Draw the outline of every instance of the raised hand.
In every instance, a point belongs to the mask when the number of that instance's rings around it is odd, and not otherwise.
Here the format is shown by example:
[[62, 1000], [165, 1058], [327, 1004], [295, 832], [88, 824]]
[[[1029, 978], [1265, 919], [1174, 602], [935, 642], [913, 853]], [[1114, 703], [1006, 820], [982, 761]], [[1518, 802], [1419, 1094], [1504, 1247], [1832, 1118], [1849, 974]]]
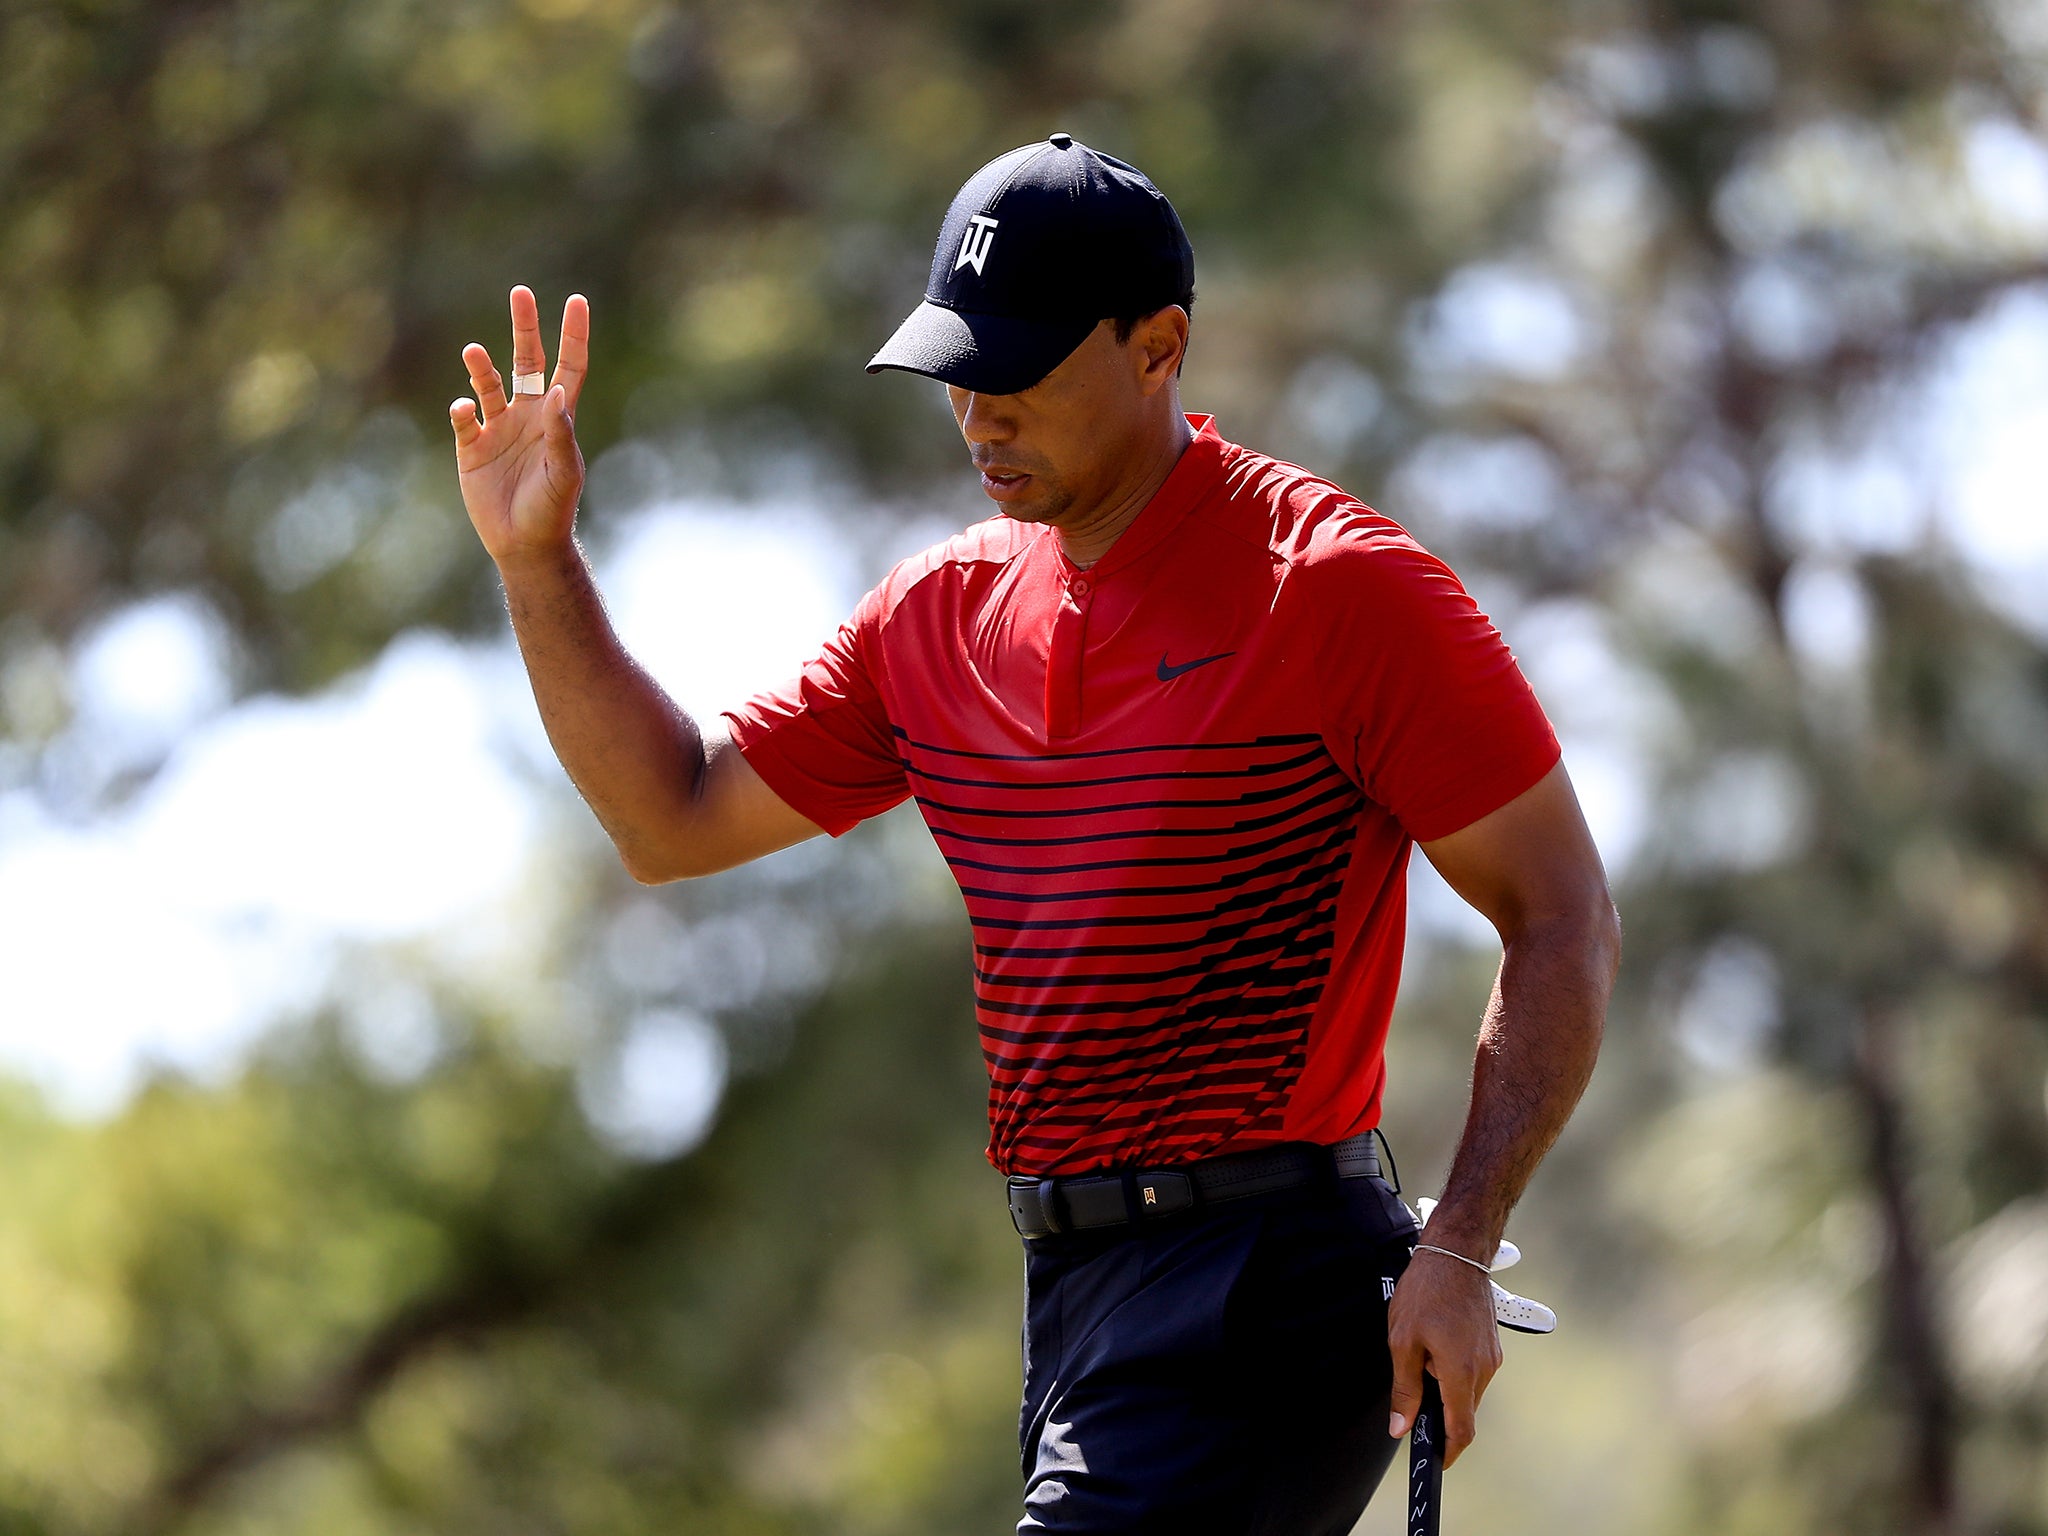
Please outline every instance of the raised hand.
[[[574, 412], [587, 371], [590, 308], [582, 295], [572, 295], [565, 306], [556, 368], [546, 393], [510, 396], [485, 346], [471, 342], [461, 354], [477, 398], [458, 398], [450, 407], [461, 491], [468, 514], [487, 551], [500, 565], [559, 557], [569, 546], [585, 468], [573, 431]], [[537, 303], [531, 290], [521, 284], [510, 291], [513, 375], [540, 375], [546, 368]]]

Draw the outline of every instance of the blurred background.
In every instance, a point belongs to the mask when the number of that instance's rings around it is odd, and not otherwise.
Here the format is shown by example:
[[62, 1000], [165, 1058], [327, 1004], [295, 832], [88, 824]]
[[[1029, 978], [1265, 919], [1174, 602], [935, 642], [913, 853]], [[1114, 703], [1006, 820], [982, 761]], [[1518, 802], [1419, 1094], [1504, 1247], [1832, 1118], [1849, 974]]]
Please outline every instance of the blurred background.
[[[2048, 0], [1616, 0], [1612, 3], [973, 0], [4, 0], [0, 63], [0, 1533], [939, 1535], [1013, 1525], [1022, 1259], [990, 1169], [960, 901], [911, 811], [701, 883], [651, 891], [627, 880], [540, 735], [491, 571], [459, 508], [445, 418], [471, 338], [505, 356], [507, 287], [593, 300], [584, 535], [626, 638], [681, 700], [707, 713], [789, 673], [893, 560], [986, 513], [937, 385], [860, 366], [919, 294], [945, 202], [987, 157], [1060, 128], [1144, 167], [1183, 213], [1200, 265], [1186, 400], [1237, 439], [1336, 477], [1451, 559], [1515, 646], [1564, 739], [1630, 933], [1600, 1075], [1510, 1229], [1529, 1255], [1514, 1282], [1563, 1314], [1554, 1339], [1515, 1338], [1449, 1493], [1449, 1529], [1646, 1535], [2048, 1533]], [[1421, 869], [1386, 1114], [1411, 1201], [1442, 1177], [1497, 948], [1489, 930]], [[1399, 1529], [1392, 1496], [1359, 1529]]]

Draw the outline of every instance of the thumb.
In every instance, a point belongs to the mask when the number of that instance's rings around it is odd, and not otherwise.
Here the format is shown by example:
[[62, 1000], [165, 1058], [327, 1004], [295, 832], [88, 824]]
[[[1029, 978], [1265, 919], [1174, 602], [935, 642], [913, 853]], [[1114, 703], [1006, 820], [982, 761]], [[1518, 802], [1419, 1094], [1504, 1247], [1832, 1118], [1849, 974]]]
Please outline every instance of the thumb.
[[1413, 1422], [1422, 1400], [1423, 1390], [1422, 1378], [1423, 1372], [1422, 1358], [1419, 1349], [1397, 1352], [1394, 1357], [1394, 1374], [1390, 1402], [1389, 1437], [1399, 1439], [1406, 1433]]
[[557, 383], [546, 395], [543, 424], [550, 450], [558, 450], [571, 446], [574, 440], [572, 419], [567, 406], [565, 388]]
[[583, 468], [563, 387], [557, 385], [543, 397], [539, 414], [544, 442], [541, 471], [544, 482], [555, 499], [572, 506], [581, 493]]

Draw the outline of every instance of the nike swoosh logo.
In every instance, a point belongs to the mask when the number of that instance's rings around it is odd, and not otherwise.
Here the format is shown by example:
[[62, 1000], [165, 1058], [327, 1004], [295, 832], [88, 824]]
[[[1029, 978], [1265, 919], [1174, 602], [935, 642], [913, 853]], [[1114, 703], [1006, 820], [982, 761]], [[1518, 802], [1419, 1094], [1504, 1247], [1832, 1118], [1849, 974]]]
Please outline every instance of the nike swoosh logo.
[[1234, 651], [1202, 657], [1179, 665], [1169, 665], [1164, 652], [1157, 667], [1157, 677], [1162, 683], [1170, 681], [1192, 670], [1234, 655]]

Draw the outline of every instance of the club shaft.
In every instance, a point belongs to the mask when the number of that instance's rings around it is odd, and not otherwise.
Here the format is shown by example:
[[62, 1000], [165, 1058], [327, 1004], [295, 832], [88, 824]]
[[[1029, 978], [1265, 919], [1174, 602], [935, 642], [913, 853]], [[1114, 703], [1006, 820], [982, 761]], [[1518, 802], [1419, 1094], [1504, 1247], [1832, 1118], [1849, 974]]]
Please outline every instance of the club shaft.
[[1423, 1395], [1410, 1436], [1410, 1451], [1407, 1536], [1440, 1536], [1443, 1429], [1443, 1406], [1437, 1380], [1425, 1371], [1423, 1379]]

